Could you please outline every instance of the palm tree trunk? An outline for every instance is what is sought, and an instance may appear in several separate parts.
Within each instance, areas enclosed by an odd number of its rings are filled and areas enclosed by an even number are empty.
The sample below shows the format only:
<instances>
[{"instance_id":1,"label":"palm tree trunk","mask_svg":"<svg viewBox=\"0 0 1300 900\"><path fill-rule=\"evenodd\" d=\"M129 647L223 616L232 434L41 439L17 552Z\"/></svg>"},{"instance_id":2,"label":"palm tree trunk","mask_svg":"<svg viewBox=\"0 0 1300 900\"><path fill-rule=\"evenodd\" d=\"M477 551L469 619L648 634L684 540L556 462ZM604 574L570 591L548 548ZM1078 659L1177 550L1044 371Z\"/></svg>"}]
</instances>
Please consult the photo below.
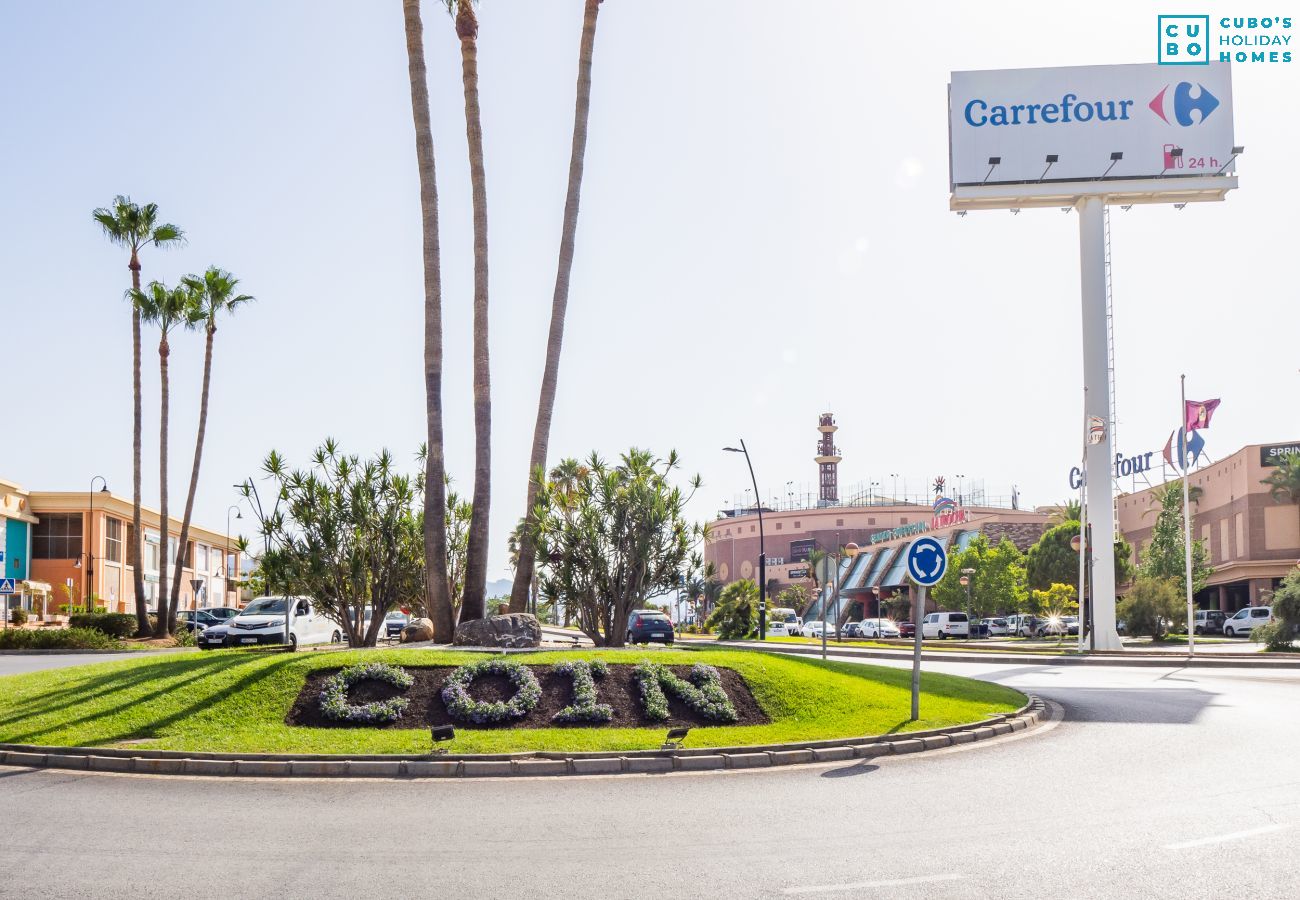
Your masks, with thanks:
<instances>
[{"instance_id":1,"label":"palm tree trunk","mask_svg":"<svg viewBox=\"0 0 1300 900\"><path fill-rule=\"evenodd\" d=\"M169 349L165 331L159 345L160 371L160 437L159 444L160 460L160 540L159 599L157 620L154 632L155 637L166 637L173 632L175 611L168 599L168 571L170 559L167 468L168 450L169 383L168 370Z\"/></svg>"},{"instance_id":2,"label":"palm tree trunk","mask_svg":"<svg viewBox=\"0 0 1300 900\"><path fill-rule=\"evenodd\" d=\"M532 524L539 484L536 476L545 466L556 393L575 243L587 138L591 88L591 72L596 24L601 0L586 0L580 50L570 166L559 257L545 363L529 465L525 514L527 525L523 531L526 537ZM511 612L518 612L524 609L535 564L535 550L530 540L524 539L521 543L511 597Z\"/></svg>"},{"instance_id":3,"label":"palm tree trunk","mask_svg":"<svg viewBox=\"0 0 1300 900\"><path fill-rule=\"evenodd\" d=\"M198 427L191 475L179 539L181 548L187 547L192 513L198 483L203 446L205 439L206 423L209 401L209 393L214 337L216 328L214 324L208 324L206 331L205 353ZM183 566L176 565L172 588L172 597L177 598L181 594L183 574ZM194 595L194 607L198 606L197 594ZM192 567L194 560L189 560Z\"/></svg>"},{"instance_id":4,"label":"palm tree trunk","mask_svg":"<svg viewBox=\"0 0 1300 900\"><path fill-rule=\"evenodd\" d=\"M438 207L434 148L432 138L419 0L403 0L409 75L419 177L423 241L425 336L424 358L426 399L427 450L425 463L424 538L427 574L426 583L426 604L434 629L434 639L440 643L450 642L454 632L447 572L446 487L441 393L443 356Z\"/></svg>"},{"instance_id":5,"label":"palm tree trunk","mask_svg":"<svg viewBox=\"0 0 1300 900\"><path fill-rule=\"evenodd\" d=\"M139 310L132 304L133 394L133 534L130 551L134 556L133 581L137 623L137 635L147 635L150 631L144 591L143 552L144 537L142 523L141 501L142 487L142 382L141 377L142 355L141 318ZM138 291L140 287L140 265L137 253L133 250L129 264L133 289Z\"/></svg>"},{"instance_id":6,"label":"palm tree trunk","mask_svg":"<svg viewBox=\"0 0 1300 900\"><path fill-rule=\"evenodd\" d=\"M468 540L465 587L461 610L461 622L484 617L491 485L491 411L488 318L488 258L487 209L482 134L477 78L477 24L470 0L459 0L457 5L456 30L461 43L463 84L472 191L474 246L473 380L475 435L475 477Z\"/></svg>"}]
</instances>

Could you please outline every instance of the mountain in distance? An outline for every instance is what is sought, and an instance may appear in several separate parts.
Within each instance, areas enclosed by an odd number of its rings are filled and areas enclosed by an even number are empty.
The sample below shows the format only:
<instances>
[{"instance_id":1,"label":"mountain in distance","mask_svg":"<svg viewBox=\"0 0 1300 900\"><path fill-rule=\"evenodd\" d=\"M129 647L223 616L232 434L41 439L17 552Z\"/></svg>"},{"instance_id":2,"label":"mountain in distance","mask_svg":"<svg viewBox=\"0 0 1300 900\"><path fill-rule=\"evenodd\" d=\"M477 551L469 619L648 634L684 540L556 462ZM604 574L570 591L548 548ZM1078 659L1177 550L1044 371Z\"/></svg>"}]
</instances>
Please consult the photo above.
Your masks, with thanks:
<instances>
[{"instance_id":1,"label":"mountain in distance","mask_svg":"<svg viewBox=\"0 0 1300 900\"><path fill-rule=\"evenodd\" d=\"M486 587L486 597L489 599L500 597L504 597L508 599L511 593L513 583L513 579L501 579L487 582Z\"/></svg>"}]
</instances>

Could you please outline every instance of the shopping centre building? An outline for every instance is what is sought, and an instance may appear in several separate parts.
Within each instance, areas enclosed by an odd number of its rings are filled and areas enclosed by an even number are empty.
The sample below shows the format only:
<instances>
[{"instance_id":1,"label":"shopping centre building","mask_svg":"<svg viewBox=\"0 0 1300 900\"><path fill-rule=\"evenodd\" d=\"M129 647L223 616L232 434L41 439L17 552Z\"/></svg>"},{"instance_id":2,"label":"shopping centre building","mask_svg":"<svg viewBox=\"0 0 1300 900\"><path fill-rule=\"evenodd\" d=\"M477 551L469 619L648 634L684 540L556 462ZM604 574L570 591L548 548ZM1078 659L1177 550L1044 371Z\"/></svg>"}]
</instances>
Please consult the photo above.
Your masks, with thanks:
<instances>
[{"instance_id":1,"label":"shopping centre building","mask_svg":"<svg viewBox=\"0 0 1300 900\"><path fill-rule=\"evenodd\" d=\"M15 580L14 593L8 597L9 608L20 606L36 614L52 615L69 602L83 604L89 592L106 611L135 612L132 501L105 491L26 491L14 482L0 479L0 547L3 551L3 577ZM179 554L180 519L169 518L170 580L178 557L183 564L178 608L194 608L196 587L199 607L236 605L237 576L228 578L226 573L239 573L240 554L231 535L191 524L184 557ZM145 601L149 610L155 610L159 593L159 566L162 550L160 516L156 510L143 507Z\"/></svg>"}]
</instances>

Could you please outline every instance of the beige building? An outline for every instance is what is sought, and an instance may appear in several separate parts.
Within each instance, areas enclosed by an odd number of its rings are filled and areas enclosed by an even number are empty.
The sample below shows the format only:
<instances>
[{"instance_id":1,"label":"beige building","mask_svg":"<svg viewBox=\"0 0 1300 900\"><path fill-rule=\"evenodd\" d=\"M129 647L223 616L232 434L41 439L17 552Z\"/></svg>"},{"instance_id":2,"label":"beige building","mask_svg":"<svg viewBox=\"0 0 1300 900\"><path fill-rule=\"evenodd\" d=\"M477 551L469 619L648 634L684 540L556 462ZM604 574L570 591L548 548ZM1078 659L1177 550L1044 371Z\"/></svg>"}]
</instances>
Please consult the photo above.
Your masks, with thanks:
<instances>
[{"instance_id":1,"label":"beige building","mask_svg":"<svg viewBox=\"0 0 1300 900\"><path fill-rule=\"evenodd\" d=\"M1193 536L1204 541L1213 570L1205 589L1195 596L1198 608L1234 611L1245 606L1266 603L1267 595L1300 560L1300 505L1271 498L1269 486L1262 483L1282 456L1300 453L1300 441L1286 443L1248 445L1232 455L1189 474L1189 485L1203 492L1192 508ZM1150 543L1158 504L1154 496L1155 487L1117 498L1117 510L1120 529L1135 549L1135 562L1140 562L1143 549Z\"/></svg>"}]
</instances>

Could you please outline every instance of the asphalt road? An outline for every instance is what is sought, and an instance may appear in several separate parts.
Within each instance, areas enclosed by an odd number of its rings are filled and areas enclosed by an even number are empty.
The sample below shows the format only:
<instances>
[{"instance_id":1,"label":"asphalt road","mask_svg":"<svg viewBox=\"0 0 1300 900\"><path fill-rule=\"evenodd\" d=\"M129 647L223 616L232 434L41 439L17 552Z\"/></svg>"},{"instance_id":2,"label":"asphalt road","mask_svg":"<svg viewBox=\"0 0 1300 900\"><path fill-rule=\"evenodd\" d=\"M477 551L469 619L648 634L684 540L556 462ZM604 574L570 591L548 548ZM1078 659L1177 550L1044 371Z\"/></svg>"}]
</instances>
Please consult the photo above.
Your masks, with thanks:
<instances>
[{"instance_id":1,"label":"asphalt road","mask_svg":"<svg viewBox=\"0 0 1300 900\"><path fill-rule=\"evenodd\" d=\"M1283 671L1025 666L947 663L928 667L1012 684L1062 704L1064 718L1037 732L921 756L762 771L639 777L413 782L216 780L80 774L0 768L0 897L242 897L246 896L544 898L702 897L1077 898L1295 897L1300 894L1299 674Z\"/></svg>"}]
</instances>

